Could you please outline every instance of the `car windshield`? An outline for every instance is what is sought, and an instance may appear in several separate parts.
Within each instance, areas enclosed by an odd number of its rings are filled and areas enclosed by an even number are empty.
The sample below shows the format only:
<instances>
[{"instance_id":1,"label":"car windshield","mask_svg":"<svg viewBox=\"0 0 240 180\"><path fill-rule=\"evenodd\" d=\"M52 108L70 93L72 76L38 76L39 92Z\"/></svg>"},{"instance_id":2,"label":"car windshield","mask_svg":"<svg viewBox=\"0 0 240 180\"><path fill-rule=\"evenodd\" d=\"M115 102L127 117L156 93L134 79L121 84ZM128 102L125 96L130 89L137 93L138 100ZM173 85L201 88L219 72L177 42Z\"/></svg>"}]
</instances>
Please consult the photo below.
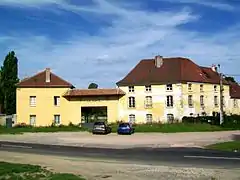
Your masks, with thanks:
<instances>
[{"instance_id":1,"label":"car windshield","mask_svg":"<svg viewBox=\"0 0 240 180\"><path fill-rule=\"evenodd\" d=\"M120 126L118 127L126 127L130 126L129 123L122 123L118 125Z\"/></svg>"},{"instance_id":2,"label":"car windshield","mask_svg":"<svg viewBox=\"0 0 240 180\"><path fill-rule=\"evenodd\" d=\"M96 122L94 123L95 127L97 125L104 125L106 123L102 122Z\"/></svg>"}]
</instances>

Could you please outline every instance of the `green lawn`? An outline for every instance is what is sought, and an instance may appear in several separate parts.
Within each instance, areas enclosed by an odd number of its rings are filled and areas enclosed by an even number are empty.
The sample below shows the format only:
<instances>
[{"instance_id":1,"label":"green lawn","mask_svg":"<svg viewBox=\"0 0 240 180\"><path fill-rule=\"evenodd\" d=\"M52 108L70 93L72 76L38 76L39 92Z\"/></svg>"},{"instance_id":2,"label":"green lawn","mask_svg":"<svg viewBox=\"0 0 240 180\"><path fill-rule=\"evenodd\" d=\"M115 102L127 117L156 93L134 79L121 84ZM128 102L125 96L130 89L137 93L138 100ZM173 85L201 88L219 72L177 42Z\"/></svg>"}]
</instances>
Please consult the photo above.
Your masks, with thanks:
<instances>
[{"instance_id":1,"label":"green lawn","mask_svg":"<svg viewBox=\"0 0 240 180\"><path fill-rule=\"evenodd\" d=\"M0 162L0 180L84 180L84 178L80 176L77 176L72 174L68 174L54 173L40 167L41 166L23 164L19 164L3 162Z\"/></svg>"},{"instance_id":2,"label":"green lawn","mask_svg":"<svg viewBox=\"0 0 240 180\"><path fill-rule=\"evenodd\" d=\"M187 124L181 123L177 123L175 124L149 124L136 125L135 127L135 131L136 133L141 132L158 132L167 133L188 132L201 132L218 131L235 130L231 128L224 128L219 126L215 126L207 124L195 124L191 123ZM18 134L26 132L35 132L33 133L40 132L71 132L84 131L88 131L88 129L79 127L77 126L72 125L70 126L64 126L56 127L58 126L40 127L14 127L12 128L0 127L0 134ZM115 133L117 129L117 124L113 124L111 125L112 129L112 132Z\"/></svg>"},{"instance_id":3,"label":"green lawn","mask_svg":"<svg viewBox=\"0 0 240 180\"><path fill-rule=\"evenodd\" d=\"M219 126L215 126L207 124L191 124L177 123L175 124L158 124L146 125L148 124L136 125L135 128L135 132L157 132L168 133L187 132L205 132L216 131L233 130L231 129L227 129ZM112 125L113 132L116 132L117 126L118 125Z\"/></svg>"},{"instance_id":4,"label":"green lawn","mask_svg":"<svg viewBox=\"0 0 240 180\"><path fill-rule=\"evenodd\" d=\"M225 142L221 143L213 144L206 147L208 149L218 150L225 151L230 151L232 152L236 150L239 152L240 150L240 141L228 141L230 142Z\"/></svg>"},{"instance_id":5,"label":"green lawn","mask_svg":"<svg viewBox=\"0 0 240 180\"><path fill-rule=\"evenodd\" d=\"M64 126L56 127L58 126L41 127L18 127L8 128L1 126L0 127L0 134L20 134L26 132L31 132L35 133L40 132L68 132L87 131L87 129L76 126Z\"/></svg>"}]
</instances>

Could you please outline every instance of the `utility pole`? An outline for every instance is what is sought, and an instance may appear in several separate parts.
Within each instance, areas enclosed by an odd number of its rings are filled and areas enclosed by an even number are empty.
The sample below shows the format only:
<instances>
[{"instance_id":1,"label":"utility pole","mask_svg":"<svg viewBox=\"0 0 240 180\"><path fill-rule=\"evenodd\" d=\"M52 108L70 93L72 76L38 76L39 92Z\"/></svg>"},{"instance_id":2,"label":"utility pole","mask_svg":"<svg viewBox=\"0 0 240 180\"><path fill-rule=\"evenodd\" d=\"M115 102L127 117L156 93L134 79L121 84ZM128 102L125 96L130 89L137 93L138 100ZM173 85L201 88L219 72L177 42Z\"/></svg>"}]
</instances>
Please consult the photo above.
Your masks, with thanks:
<instances>
[{"instance_id":1,"label":"utility pole","mask_svg":"<svg viewBox=\"0 0 240 180\"><path fill-rule=\"evenodd\" d=\"M220 64L218 64L220 79L220 125L223 124L224 119L223 114L223 90L224 92L223 85L223 75L220 71Z\"/></svg>"}]
</instances>

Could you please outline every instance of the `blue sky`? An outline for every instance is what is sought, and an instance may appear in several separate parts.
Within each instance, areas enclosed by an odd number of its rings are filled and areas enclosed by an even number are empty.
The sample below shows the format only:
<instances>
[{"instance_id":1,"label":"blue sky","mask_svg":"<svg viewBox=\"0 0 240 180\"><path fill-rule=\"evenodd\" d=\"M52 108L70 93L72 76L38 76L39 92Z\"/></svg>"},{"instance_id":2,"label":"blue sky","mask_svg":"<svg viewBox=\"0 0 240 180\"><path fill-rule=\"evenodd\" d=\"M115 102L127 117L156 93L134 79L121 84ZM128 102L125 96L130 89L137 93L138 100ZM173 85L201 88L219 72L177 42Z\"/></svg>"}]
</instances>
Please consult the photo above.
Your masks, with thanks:
<instances>
[{"instance_id":1,"label":"blue sky","mask_svg":"<svg viewBox=\"0 0 240 180\"><path fill-rule=\"evenodd\" d=\"M20 78L33 75L49 66L57 74L80 88L86 88L90 82L96 82L101 87L115 87L115 83L122 78L143 58L151 58L158 54L167 57L186 57L190 58L200 65L205 66L220 63L223 71L227 74L239 75L240 62L240 1L235 0L116 0L0 0L0 60L1 64L8 51L14 50L19 60L19 74ZM240 81L240 76L236 77Z\"/></svg>"}]
</instances>

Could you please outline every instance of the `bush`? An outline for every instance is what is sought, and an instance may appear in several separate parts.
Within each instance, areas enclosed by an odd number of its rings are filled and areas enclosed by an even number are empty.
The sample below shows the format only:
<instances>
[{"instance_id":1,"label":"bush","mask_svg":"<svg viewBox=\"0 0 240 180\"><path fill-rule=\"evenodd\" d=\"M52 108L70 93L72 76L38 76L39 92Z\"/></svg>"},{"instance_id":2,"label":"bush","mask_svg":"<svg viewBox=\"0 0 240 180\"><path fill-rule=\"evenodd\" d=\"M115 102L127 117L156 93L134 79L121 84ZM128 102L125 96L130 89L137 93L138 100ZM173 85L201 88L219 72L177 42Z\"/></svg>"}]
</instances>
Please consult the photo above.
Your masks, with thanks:
<instances>
[{"instance_id":1,"label":"bush","mask_svg":"<svg viewBox=\"0 0 240 180\"><path fill-rule=\"evenodd\" d=\"M206 116L190 117L186 117L186 116L182 118L182 122L185 123L207 123L207 124L220 126L220 119L219 115L215 116ZM221 126L225 128L240 129L240 115L233 115L227 116L229 115L224 115L224 121L222 125Z\"/></svg>"}]
</instances>

